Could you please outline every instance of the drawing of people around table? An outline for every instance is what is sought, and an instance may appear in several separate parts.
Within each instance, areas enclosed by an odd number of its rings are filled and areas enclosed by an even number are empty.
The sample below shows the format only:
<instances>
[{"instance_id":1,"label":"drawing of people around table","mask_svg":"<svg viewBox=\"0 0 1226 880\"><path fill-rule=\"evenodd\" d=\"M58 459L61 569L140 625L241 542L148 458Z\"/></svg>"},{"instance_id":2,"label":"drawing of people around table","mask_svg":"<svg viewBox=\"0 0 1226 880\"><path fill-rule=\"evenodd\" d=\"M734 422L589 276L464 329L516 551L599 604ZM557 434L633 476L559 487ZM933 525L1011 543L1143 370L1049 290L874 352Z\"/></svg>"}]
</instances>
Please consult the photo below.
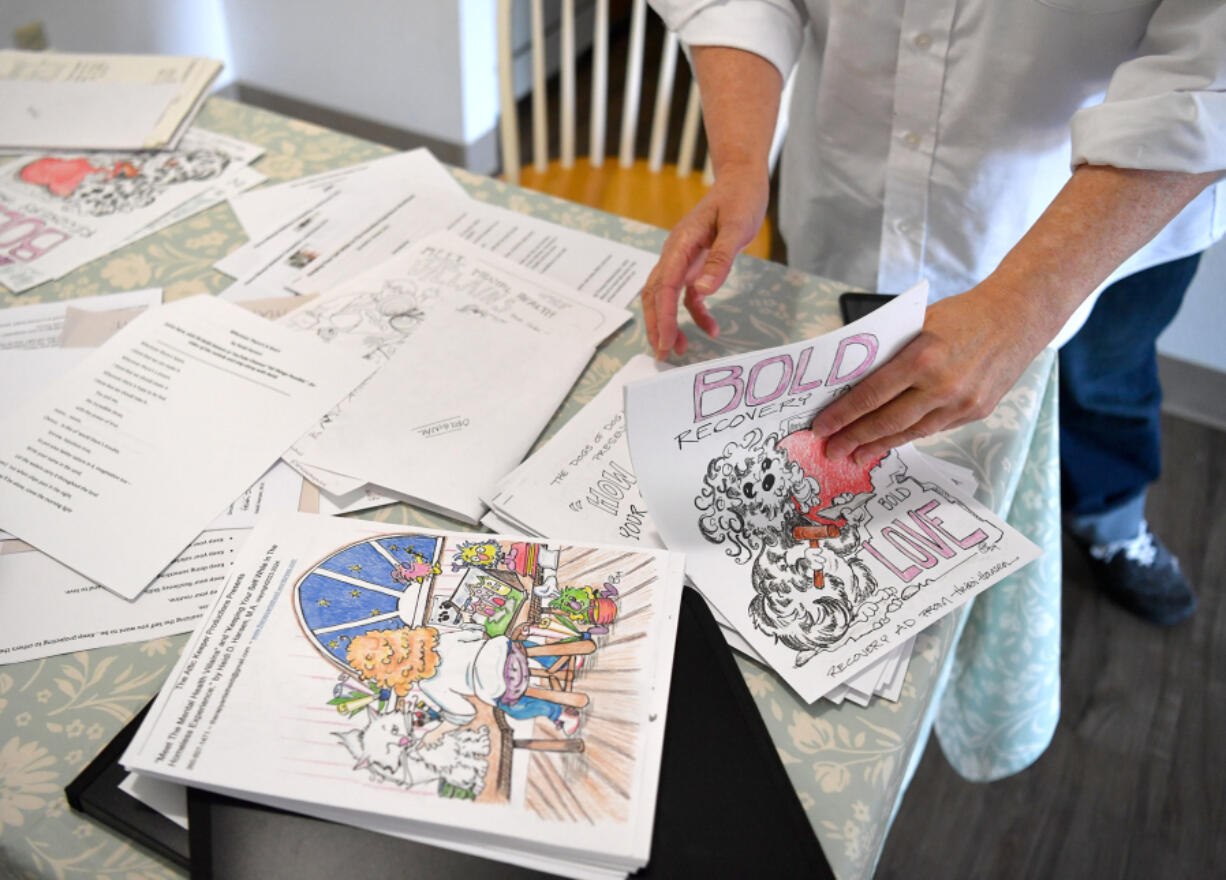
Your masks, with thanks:
<instances>
[{"instance_id":1,"label":"drawing of people around table","mask_svg":"<svg viewBox=\"0 0 1226 880\"><path fill-rule=\"evenodd\" d=\"M795 666L802 666L818 655L880 628L899 607L927 583L918 577L955 553L929 522L890 519L890 510L904 499L935 494L960 517L982 522L957 500L933 484L915 481L897 452L881 455L859 466L850 459L832 461L824 455L825 439L814 436L804 420L795 430L769 434L754 428L738 442L731 442L708 465L696 502L699 530L709 542L726 545L726 553L738 564L749 565L752 590L747 612L754 627L795 653ZM968 526L960 539L964 550L989 537L979 526ZM910 562L896 565L890 558L901 551ZM1000 540L1001 531L983 523ZM911 563L917 558L924 560L923 569Z\"/></svg>"},{"instance_id":2,"label":"drawing of people around table","mask_svg":"<svg viewBox=\"0 0 1226 880\"><path fill-rule=\"evenodd\" d=\"M305 635L339 672L328 703L353 721L353 728L332 735L354 760L354 768L376 781L443 797L499 802L531 800L530 790L546 785L533 777L556 775L564 761L567 776L602 778L587 765L602 758L588 744L592 704L600 700L601 678L632 658L616 650L606 667L599 648L617 619L616 586L622 574L617 555L596 568L601 574L599 586L567 582L572 567L569 550L529 542L492 539L461 540L424 534L383 535L340 548L312 567L295 585L296 611ZM563 611L552 605L567 592Z\"/></svg>"}]
</instances>

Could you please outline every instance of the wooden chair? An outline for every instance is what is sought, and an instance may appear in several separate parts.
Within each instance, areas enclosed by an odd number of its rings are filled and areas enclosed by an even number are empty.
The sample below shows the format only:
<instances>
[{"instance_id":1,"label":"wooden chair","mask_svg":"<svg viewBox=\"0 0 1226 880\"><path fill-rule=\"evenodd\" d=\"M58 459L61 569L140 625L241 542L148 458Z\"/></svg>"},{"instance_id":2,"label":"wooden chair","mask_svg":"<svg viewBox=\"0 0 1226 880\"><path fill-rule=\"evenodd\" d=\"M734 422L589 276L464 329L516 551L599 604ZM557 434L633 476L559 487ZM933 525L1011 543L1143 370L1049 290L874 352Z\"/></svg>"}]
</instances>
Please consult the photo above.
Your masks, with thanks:
<instances>
[{"instance_id":1,"label":"wooden chair","mask_svg":"<svg viewBox=\"0 0 1226 880\"><path fill-rule=\"evenodd\" d=\"M588 156L576 157L575 0L561 0L560 105L560 157L548 159L543 0L531 0L532 112L532 167L521 167L518 122L512 75L512 0L498 0L498 58L500 90L500 140L506 181L670 230L702 197L713 180L709 156L703 173L694 171L701 111L697 82L691 79L676 166L665 166L664 159L679 46L676 33L667 33L661 56L647 158L635 157L647 12L645 0L633 0L629 50L624 87L618 158L616 164L605 163L609 17L608 0L595 0ZM771 232L767 223L744 252L769 259ZM771 154L772 168L787 122L782 115Z\"/></svg>"}]
</instances>

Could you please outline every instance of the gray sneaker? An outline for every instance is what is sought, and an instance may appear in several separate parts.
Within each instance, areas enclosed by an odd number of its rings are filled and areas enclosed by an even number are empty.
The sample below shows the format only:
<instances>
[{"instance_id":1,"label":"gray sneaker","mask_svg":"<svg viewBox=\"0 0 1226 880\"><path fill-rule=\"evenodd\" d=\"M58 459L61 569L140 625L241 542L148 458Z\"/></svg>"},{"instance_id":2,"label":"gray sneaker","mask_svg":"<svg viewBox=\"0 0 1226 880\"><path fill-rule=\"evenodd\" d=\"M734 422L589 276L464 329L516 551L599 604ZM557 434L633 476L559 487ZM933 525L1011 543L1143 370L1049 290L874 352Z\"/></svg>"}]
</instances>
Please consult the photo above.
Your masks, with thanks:
<instances>
[{"instance_id":1,"label":"gray sneaker","mask_svg":"<svg viewBox=\"0 0 1226 880\"><path fill-rule=\"evenodd\" d=\"M1083 545L1088 553L1091 572L1096 584L1111 600L1147 621L1160 626L1170 626L1187 618L1196 610L1197 600L1191 586L1181 570L1178 561L1163 543L1149 531L1147 524L1143 523L1139 533L1134 539L1103 545Z\"/></svg>"}]
</instances>

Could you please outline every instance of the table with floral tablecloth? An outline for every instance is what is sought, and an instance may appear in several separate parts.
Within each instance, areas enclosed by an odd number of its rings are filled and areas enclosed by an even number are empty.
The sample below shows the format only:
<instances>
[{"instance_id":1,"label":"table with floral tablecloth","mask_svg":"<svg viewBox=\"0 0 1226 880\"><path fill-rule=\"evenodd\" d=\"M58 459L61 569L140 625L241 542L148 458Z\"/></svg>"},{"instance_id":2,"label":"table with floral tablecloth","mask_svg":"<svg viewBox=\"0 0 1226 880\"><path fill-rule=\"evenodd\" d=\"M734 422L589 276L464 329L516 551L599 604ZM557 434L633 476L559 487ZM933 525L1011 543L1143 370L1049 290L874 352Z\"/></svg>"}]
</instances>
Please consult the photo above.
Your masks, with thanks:
<instances>
[{"instance_id":1,"label":"table with floral tablecloth","mask_svg":"<svg viewBox=\"0 0 1226 880\"><path fill-rule=\"evenodd\" d=\"M969 779L988 781L1019 771L1040 755L1054 731L1058 712L1060 559L1054 354L1041 354L989 419L924 442L926 451L973 470L979 482L978 498L1046 550L1043 558L981 595L971 607L941 620L919 635L900 701L804 705L775 675L747 660L737 659L802 804L839 879L870 877L908 780L933 729L951 765ZM172 877L173 870L66 807L62 789L153 695L172 669L186 635L0 666L0 876L121 878ZM230 282L211 265L246 241L241 227L227 205L220 205L22 295L0 293L0 308L123 290L162 287L166 301L223 290ZM713 303L723 331L718 342L698 337L684 360L693 361L809 337L838 327L837 283L744 256L738 260L726 293ZM388 148L216 97L204 106L197 124L261 145L266 151L255 167L276 182L377 157ZM664 231L457 170L456 177L474 197L653 251L663 245ZM551 433L590 399L631 355L648 349L640 314L598 351L546 433ZM460 525L400 504L364 514L381 522L455 528Z\"/></svg>"}]
</instances>

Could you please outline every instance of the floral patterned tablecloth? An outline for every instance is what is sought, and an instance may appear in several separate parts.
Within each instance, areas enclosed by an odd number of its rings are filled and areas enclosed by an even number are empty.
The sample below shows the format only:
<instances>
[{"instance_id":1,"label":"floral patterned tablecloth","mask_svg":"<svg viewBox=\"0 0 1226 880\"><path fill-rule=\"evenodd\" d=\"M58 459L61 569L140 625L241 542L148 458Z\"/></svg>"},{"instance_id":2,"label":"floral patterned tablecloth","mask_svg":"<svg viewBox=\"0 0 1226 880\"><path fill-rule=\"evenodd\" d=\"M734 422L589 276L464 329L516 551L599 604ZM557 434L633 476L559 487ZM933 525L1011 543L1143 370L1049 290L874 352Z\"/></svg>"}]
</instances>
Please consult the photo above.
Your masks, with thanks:
<instances>
[{"instance_id":1,"label":"floral patterned tablecloth","mask_svg":"<svg viewBox=\"0 0 1226 880\"><path fill-rule=\"evenodd\" d=\"M979 597L971 608L942 619L919 636L899 702L873 701L867 709L850 703L805 705L773 674L747 660L738 661L797 792L839 880L871 876L903 792L933 728L952 766L970 779L990 780L1016 772L1037 758L1049 742L1058 714L1060 552L1053 354L1043 354L987 421L929 440L927 451L975 470L982 500L1045 549L1045 557ZM170 671L187 636L0 666L0 876L75 878L169 878L176 872L67 808L62 789L154 694ZM222 290L230 280L210 267L246 239L229 206L220 205L22 295L0 293L0 308L131 289L162 286L167 301ZM801 339L838 327L837 284L775 264L740 257L725 294L714 304L723 331L719 340L697 339L686 359L697 360ZM267 151L256 167L275 182L380 156L387 148L220 98L211 99L199 114L199 125L259 144ZM474 197L653 251L663 245L664 231L456 170L457 178ZM642 322L636 319L599 350L545 435L574 414L632 354L647 350ZM369 513L376 521L456 528L459 524L398 504Z\"/></svg>"}]
</instances>

